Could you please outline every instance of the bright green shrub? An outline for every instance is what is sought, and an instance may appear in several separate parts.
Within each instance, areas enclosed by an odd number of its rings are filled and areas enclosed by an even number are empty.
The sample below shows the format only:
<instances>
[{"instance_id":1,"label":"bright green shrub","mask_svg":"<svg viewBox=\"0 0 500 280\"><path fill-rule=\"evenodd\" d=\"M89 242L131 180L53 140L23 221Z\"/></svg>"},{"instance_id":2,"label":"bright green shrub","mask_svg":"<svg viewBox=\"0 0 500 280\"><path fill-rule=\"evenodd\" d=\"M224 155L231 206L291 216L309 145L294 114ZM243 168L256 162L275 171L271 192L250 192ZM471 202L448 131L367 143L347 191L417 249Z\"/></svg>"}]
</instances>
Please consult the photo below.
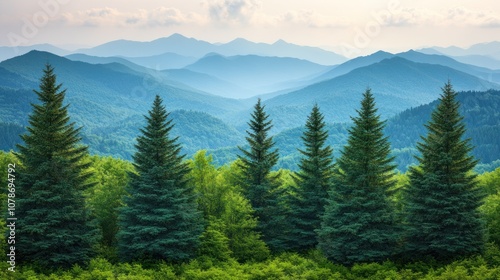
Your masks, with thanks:
<instances>
[{"instance_id":1,"label":"bright green shrub","mask_svg":"<svg viewBox=\"0 0 500 280\"><path fill-rule=\"evenodd\" d=\"M486 249L484 254L484 258L488 264L488 265L492 267L497 266L495 267L500 267L500 249L497 244L492 243L488 243L487 245L486 243Z\"/></svg>"},{"instance_id":2,"label":"bright green shrub","mask_svg":"<svg viewBox=\"0 0 500 280\"><path fill-rule=\"evenodd\" d=\"M351 274L354 279L378 279L382 280L387 279L399 279L397 273L397 269L395 265L391 262L384 262L383 264L375 263L355 264L351 269Z\"/></svg>"}]
</instances>

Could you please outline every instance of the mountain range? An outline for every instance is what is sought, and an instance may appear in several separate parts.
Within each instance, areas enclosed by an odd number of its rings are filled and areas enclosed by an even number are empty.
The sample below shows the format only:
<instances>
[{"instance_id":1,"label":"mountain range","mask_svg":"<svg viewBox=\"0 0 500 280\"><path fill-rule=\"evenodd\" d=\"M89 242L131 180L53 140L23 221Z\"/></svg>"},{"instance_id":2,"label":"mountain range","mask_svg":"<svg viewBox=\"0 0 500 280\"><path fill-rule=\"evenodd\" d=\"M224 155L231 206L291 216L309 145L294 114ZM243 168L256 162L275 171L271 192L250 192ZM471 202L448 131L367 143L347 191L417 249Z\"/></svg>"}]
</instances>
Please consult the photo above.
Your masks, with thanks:
<instances>
[{"instance_id":1,"label":"mountain range","mask_svg":"<svg viewBox=\"0 0 500 280\"><path fill-rule=\"evenodd\" d=\"M495 42L482 43L473 45L468 48L462 48L454 46L446 47L433 47L420 49L419 51L423 53L430 54L434 54L445 55L451 57L456 60L461 62L492 69L500 69L500 42L495 41Z\"/></svg>"},{"instance_id":2,"label":"mountain range","mask_svg":"<svg viewBox=\"0 0 500 280\"><path fill-rule=\"evenodd\" d=\"M298 155L290 149L300 141L300 130L314 103L319 104L331 131L335 132L335 149L339 150L346 136L345 132L365 90L369 88L374 94L382 117L388 120L416 118L401 112L433 102L440 96L441 88L449 79L457 91L467 92L472 91L469 111L479 110L482 118L496 118L498 114L488 106L497 103L500 78L500 71L460 62L449 56L412 51L395 54L380 51L368 56L358 57L336 65L327 65L302 58L271 55L272 46L283 45L292 49L296 47L280 41L272 45L257 44L241 39L225 44L212 44L178 35L149 42L116 41L72 54L34 51L0 61L0 149L12 149L19 140L17 134L26 126L32 103L38 102L32 90L37 89L44 65L49 62L54 67L58 80L67 89L66 98L72 120L83 127L83 140L92 153L106 154L129 159L134 151L134 140L144 122L142 117L149 109L155 94L161 95L176 125L174 133L180 136L184 151L190 155L200 149L210 149L214 154L214 159L221 164L231 160L237 151L236 146L245 144L245 130L257 97L262 99L273 121L272 131L282 152L280 166L290 168L298 161ZM402 170L408 163L414 142L394 146ZM500 146L489 138L474 144L481 147L481 160L488 164L499 158L484 156L486 147ZM162 49L165 42L175 39L186 43ZM404 132L405 126L400 125L393 134L409 139ZM170 65L150 67L155 61L169 60ZM474 128L474 134L487 129L485 124L478 124L479 128ZM498 129L489 124L493 136L500 134ZM397 137L390 140L397 144L403 140ZM318 49L298 48L311 53ZM489 99L490 103L471 100ZM209 46L218 52L206 52ZM259 47L262 55L254 54ZM132 54L142 48L144 52ZM296 141L292 145L286 141Z\"/></svg>"},{"instance_id":3,"label":"mountain range","mask_svg":"<svg viewBox=\"0 0 500 280\"><path fill-rule=\"evenodd\" d=\"M318 64L327 65L333 65L348 61L346 57L320 48L296 45L279 40L272 44L260 43L256 43L240 38L224 44L214 44L204 41L186 37L180 34L174 34L167 37L163 37L149 42L145 42L126 40L118 40L109 42L95 47L79 49L72 51L65 50L48 44L36 45L31 47L27 46L13 47L0 47L0 61L24 54L34 49L43 51L47 51L61 56L78 53L92 56L105 57L117 56L121 57L125 57L137 64L159 70L175 68L188 65L191 58L198 59L210 53L218 53L225 56L246 55L251 54L262 56L290 57L307 60ZM184 60L188 60L186 64L181 63ZM170 60L174 60L173 64Z\"/></svg>"}]
</instances>

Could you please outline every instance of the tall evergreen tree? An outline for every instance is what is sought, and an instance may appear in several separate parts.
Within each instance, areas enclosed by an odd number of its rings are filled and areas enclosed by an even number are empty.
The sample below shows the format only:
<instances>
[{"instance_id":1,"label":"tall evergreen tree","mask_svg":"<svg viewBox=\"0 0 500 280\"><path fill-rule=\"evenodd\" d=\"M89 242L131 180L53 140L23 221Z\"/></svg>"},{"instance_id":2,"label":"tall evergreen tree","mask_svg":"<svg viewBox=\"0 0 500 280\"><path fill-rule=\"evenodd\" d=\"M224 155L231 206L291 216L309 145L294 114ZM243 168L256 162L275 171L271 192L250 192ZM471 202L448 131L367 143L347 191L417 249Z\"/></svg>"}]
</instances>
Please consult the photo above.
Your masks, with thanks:
<instances>
[{"instance_id":1,"label":"tall evergreen tree","mask_svg":"<svg viewBox=\"0 0 500 280\"><path fill-rule=\"evenodd\" d=\"M92 248L97 241L98 235L95 224L91 222L88 212L85 207L84 190L93 185L87 181L92 174L87 170L90 164L85 158L88 147L79 145L81 128L75 128L75 124L70 122L67 110L68 105L63 105L66 90L61 90L62 84L57 85L53 67L47 64L44 70L44 74L40 81L40 91L35 91L41 104L32 104L33 112L29 117L28 132L21 137L25 145L18 145L19 153L16 154L21 164L18 172L16 194L16 242L15 246L18 253L15 258L21 263L36 263L45 267L69 267L75 264L81 264L89 260L93 252Z\"/></svg>"},{"instance_id":2,"label":"tall evergreen tree","mask_svg":"<svg viewBox=\"0 0 500 280\"><path fill-rule=\"evenodd\" d=\"M462 117L459 112L459 103L455 100L456 94L450 82L445 84L438 106L431 115L431 119L426 126L428 133L416 146L421 155L417 157L419 165L410 169L410 183L405 194L405 201L407 228L407 255L419 259L430 257L442 260L450 260L458 256L462 257L480 252L483 248L483 226L479 217L478 208L482 202L482 195L476 184L476 176L472 171L477 162L470 154L472 148L468 139L463 139L466 128Z\"/></svg>"},{"instance_id":3,"label":"tall evergreen tree","mask_svg":"<svg viewBox=\"0 0 500 280\"><path fill-rule=\"evenodd\" d=\"M160 97L156 96L152 108L146 117L147 123L146 127L141 130L142 135L138 137L136 147L137 151L133 157L136 173L131 173L128 191L130 195L125 197L124 201L126 206L121 209L119 218L120 228L118 235L118 245L119 253L123 260L156 260L181 261L189 259L195 255L203 229L203 219L201 213L197 210L196 197L193 188L187 184L186 174L190 171L188 165L182 162L184 156L180 155L181 146L177 143L178 137L170 138L170 132L173 127L172 120L167 120L169 115L163 105Z\"/></svg>"},{"instance_id":4,"label":"tall evergreen tree","mask_svg":"<svg viewBox=\"0 0 500 280\"><path fill-rule=\"evenodd\" d=\"M276 177L270 175L271 170L278 160L279 155L277 149L272 150L274 145L273 138L267 134L272 127L271 121L265 111L260 99L259 98L252 114L252 118L249 123L250 130L248 130L246 139L249 145L249 151L239 148L243 155L237 155L241 162L240 167L243 173L240 181L246 196L250 202L258 219L258 227L262 234L263 239L272 249L277 250L283 249L279 237L283 230L278 226L283 216L280 211L278 198L279 194L277 190L279 185Z\"/></svg>"},{"instance_id":5,"label":"tall evergreen tree","mask_svg":"<svg viewBox=\"0 0 500 280\"><path fill-rule=\"evenodd\" d=\"M384 122L380 121L373 96L368 88L364 94L358 116L352 119L355 124L349 130L348 142L341 153L341 157L337 160L338 168L335 172L334 179L334 186L322 219L321 227L318 232L320 248L328 258L336 262L348 265L358 262L365 262L382 261L390 257L396 244L398 236L395 225L395 216L388 197L388 190L394 186L395 182L392 177L394 170L393 157L390 156L390 144L383 134Z\"/></svg>"},{"instance_id":6,"label":"tall evergreen tree","mask_svg":"<svg viewBox=\"0 0 500 280\"><path fill-rule=\"evenodd\" d=\"M295 195L291 197L289 221L291 226L290 231L290 240L289 247L295 250L302 251L314 248L317 244L317 235L316 230L320 228L320 218L324 211L329 191L332 185L333 165L333 151L330 146L325 144L328 137L328 132L325 128L324 118L316 104L312 110L306 122L306 130L302 138L306 150L298 150L303 156L300 162L299 167L299 171L294 178L298 187L297 187Z\"/></svg>"}]
</instances>

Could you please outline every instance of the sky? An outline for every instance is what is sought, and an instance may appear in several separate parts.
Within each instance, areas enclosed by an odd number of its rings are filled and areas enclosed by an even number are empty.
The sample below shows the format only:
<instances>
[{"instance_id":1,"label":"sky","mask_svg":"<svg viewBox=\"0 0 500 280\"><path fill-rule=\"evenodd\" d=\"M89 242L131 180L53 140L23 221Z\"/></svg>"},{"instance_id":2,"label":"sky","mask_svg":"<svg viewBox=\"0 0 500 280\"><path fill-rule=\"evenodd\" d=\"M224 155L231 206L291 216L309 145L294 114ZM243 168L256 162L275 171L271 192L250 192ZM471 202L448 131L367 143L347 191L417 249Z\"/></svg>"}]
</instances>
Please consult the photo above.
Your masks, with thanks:
<instances>
[{"instance_id":1,"label":"sky","mask_svg":"<svg viewBox=\"0 0 500 280\"><path fill-rule=\"evenodd\" d=\"M422 0L418 1L410 0L282 0L161 0L126 1L122 0L0 0L0 46L30 45L48 43L70 49L95 46L114 40L123 39L139 41L149 41L176 33L213 43L225 43L240 37L256 42L272 43L280 39L296 44L321 47L349 57L368 54L379 50L398 52L432 46L457 46L465 48L474 44L500 40L500 0Z\"/></svg>"}]
</instances>

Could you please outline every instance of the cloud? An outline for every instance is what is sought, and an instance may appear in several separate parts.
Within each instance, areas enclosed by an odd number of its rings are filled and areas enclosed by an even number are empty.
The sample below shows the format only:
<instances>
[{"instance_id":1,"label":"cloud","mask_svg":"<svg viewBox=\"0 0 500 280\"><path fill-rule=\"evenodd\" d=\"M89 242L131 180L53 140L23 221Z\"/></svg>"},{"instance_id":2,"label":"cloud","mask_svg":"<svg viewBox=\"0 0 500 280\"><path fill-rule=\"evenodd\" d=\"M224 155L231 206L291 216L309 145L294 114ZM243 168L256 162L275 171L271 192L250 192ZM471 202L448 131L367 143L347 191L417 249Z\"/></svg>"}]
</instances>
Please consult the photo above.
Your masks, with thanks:
<instances>
[{"instance_id":1,"label":"cloud","mask_svg":"<svg viewBox=\"0 0 500 280\"><path fill-rule=\"evenodd\" d=\"M317 28L342 27L346 27L350 24L344 19L338 18L332 19L332 17L328 17L311 10L300 10L298 11L288 11L280 16L276 17L276 21L280 24L293 25L297 25L306 27Z\"/></svg>"},{"instance_id":2,"label":"cloud","mask_svg":"<svg viewBox=\"0 0 500 280\"><path fill-rule=\"evenodd\" d=\"M81 11L77 11L70 13L64 13L61 20L71 25L78 26L114 27L142 27L165 26L178 25L188 23L201 23L205 21L202 16L193 13L187 14L184 13L178 9L167 7L161 7L151 10L147 10L141 9L135 12L126 13L113 8L106 7L104 8L97 8Z\"/></svg>"},{"instance_id":3,"label":"cloud","mask_svg":"<svg viewBox=\"0 0 500 280\"><path fill-rule=\"evenodd\" d=\"M463 7L456 7L448 10L446 16L446 20L453 22L462 23L466 25L474 26L479 27L500 27L500 14L489 11L480 11L470 10Z\"/></svg>"},{"instance_id":4,"label":"cloud","mask_svg":"<svg viewBox=\"0 0 500 280\"><path fill-rule=\"evenodd\" d=\"M208 8L208 14L211 20L215 22L226 23L246 23L250 22L256 11L260 7L260 3L255 0L210 0L205 3Z\"/></svg>"},{"instance_id":5,"label":"cloud","mask_svg":"<svg viewBox=\"0 0 500 280\"><path fill-rule=\"evenodd\" d=\"M457 7L439 11L427 9L419 9L415 8L401 7L398 11L383 18L383 22L380 23L385 26L425 26L448 27L500 27L500 14L490 11L473 10L462 7Z\"/></svg>"}]
</instances>

